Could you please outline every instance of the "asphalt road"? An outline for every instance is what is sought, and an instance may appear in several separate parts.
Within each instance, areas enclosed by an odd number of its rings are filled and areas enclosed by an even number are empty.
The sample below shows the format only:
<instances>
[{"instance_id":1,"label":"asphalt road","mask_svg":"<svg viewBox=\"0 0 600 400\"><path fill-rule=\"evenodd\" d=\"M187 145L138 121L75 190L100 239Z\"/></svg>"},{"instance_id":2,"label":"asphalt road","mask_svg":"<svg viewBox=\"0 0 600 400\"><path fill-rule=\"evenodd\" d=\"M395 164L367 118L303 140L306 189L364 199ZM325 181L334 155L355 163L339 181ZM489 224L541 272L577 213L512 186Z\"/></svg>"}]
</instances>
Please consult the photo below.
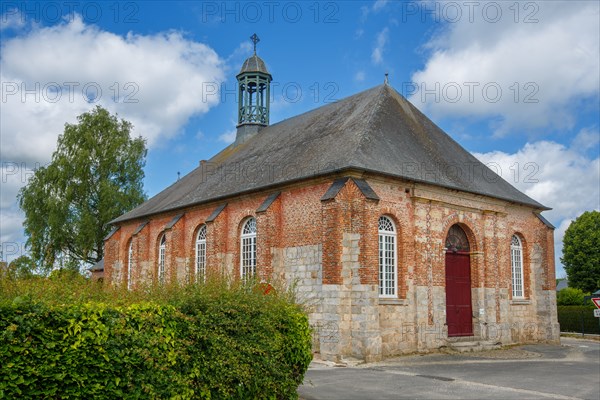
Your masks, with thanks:
<instances>
[{"instance_id":1,"label":"asphalt road","mask_svg":"<svg viewBox=\"0 0 600 400\"><path fill-rule=\"evenodd\" d=\"M562 345L528 345L505 349L474 353L417 355L401 357L378 363L360 365L353 367L338 367L316 362L312 363L305 377L305 381L298 391L301 399L307 400L398 399L484 399L488 400L525 399L600 399L600 341L561 338Z\"/></svg>"}]
</instances>

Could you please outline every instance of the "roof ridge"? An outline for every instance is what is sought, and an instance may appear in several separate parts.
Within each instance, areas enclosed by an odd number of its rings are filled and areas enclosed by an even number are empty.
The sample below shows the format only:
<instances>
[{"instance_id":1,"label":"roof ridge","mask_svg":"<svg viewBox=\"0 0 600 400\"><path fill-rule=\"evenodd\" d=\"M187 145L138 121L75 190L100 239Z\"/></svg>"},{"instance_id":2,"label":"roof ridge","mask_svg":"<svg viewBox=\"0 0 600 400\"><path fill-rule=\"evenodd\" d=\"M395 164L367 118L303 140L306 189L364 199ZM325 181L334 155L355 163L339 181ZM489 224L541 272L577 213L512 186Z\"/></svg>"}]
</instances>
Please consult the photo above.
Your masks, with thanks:
<instances>
[{"instance_id":1,"label":"roof ridge","mask_svg":"<svg viewBox=\"0 0 600 400\"><path fill-rule=\"evenodd\" d=\"M379 85L379 89L376 98L375 106L373 108L368 114L364 128L360 133L360 136L358 144L354 150L352 154L352 159L356 159L355 157L357 153L361 151L362 146L370 137L370 132L369 128L375 116L380 109L384 101L382 93L386 93L385 92L387 85L383 84Z\"/></svg>"},{"instance_id":2,"label":"roof ridge","mask_svg":"<svg viewBox=\"0 0 600 400\"><path fill-rule=\"evenodd\" d=\"M302 117L314 112L318 112L323 110L324 108L331 107L349 100L353 98L357 98L372 90L377 89L378 87L384 85L379 85L364 90L360 92L350 95L344 97L340 99L337 99L322 105L305 111L299 114L288 117L279 121L273 123L265 127L265 129L275 127L278 125L293 119Z\"/></svg>"}]
</instances>

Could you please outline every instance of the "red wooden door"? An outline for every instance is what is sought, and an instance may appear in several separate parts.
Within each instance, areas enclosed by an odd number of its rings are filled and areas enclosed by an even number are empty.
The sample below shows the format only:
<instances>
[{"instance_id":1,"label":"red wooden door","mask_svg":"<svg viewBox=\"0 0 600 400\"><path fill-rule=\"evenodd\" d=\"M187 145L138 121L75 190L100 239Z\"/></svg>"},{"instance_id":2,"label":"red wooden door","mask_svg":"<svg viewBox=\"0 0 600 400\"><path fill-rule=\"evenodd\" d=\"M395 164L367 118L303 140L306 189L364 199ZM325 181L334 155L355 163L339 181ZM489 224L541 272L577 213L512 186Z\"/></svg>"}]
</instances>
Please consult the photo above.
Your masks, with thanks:
<instances>
[{"instance_id":1,"label":"red wooden door","mask_svg":"<svg viewBox=\"0 0 600 400\"><path fill-rule=\"evenodd\" d=\"M470 258L468 254L453 253L449 252L446 255L446 311L448 331L448 336L473 336L471 295Z\"/></svg>"}]
</instances>

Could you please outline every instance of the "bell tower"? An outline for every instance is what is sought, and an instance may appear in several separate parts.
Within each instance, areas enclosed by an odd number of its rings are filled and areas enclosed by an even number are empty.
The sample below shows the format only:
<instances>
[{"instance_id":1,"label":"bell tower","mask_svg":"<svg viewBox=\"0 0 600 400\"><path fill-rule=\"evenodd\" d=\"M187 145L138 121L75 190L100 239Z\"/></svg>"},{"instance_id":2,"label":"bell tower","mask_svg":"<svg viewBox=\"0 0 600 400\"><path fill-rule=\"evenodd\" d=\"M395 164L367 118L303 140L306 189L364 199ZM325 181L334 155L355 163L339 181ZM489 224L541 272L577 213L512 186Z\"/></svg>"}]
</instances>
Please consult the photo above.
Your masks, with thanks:
<instances>
[{"instance_id":1,"label":"bell tower","mask_svg":"<svg viewBox=\"0 0 600 400\"><path fill-rule=\"evenodd\" d=\"M238 112L237 135L236 141L242 141L258 132L259 128L269 125L270 101L270 84L272 77L268 71L264 62L256 53L256 46L260 39L255 33L249 38L252 40L254 48L254 54L245 61L240 71L236 77L238 84Z\"/></svg>"}]
</instances>

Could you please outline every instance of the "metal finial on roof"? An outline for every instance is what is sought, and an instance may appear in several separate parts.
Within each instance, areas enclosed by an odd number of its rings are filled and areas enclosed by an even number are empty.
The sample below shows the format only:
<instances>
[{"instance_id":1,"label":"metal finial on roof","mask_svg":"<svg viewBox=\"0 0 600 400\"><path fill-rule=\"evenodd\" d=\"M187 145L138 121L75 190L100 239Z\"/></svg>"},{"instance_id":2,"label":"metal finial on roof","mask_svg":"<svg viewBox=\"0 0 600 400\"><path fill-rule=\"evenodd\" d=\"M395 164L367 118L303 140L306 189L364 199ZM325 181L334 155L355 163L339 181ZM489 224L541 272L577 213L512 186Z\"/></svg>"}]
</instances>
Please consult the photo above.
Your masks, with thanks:
<instances>
[{"instance_id":1,"label":"metal finial on roof","mask_svg":"<svg viewBox=\"0 0 600 400\"><path fill-rule=\"evenodd\" d=\"M180 173L178 170L177 175L177 181L181 180L180 179Z\"/></svg>"},{"instance_id":2,"label":"metal finial on roof","mask_svg":"<svg viewBox=\"0 0 600 400\"><path fill-rule=\"evenodd\" d=\"M254 47L254 54L256 54L256 46L260 39L255 32L250 38L252 40Z\"/></svg>"},{"instance_id":3,"label":"metal finial on roof","mask_svg":"<svg viewBox=\"0 0 600 400\"><path fill-rule=\"evenodd\" d=\"M386 86L389 82L388 75L388 72L385 73L384 83Z\"/></svg>"}]
</instances>

